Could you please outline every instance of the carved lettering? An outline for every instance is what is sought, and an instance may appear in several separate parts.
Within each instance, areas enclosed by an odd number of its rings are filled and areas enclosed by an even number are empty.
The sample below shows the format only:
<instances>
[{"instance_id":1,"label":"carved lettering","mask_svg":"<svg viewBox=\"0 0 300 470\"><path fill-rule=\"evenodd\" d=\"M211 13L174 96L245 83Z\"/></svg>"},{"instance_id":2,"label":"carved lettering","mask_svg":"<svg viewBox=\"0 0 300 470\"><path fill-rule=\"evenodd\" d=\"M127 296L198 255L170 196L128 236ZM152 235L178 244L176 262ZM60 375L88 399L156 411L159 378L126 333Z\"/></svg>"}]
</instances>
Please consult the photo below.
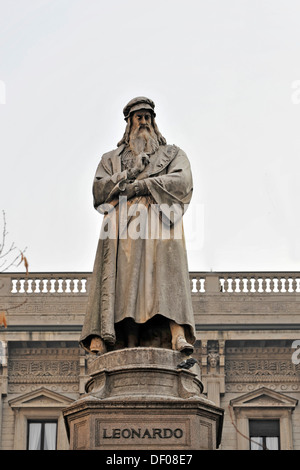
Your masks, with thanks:
<instances>
[{"instance_id":1,"label":"carved lettering","mask_svg":"<svg viewBox=\"0 0 300 470\"><path fill-rule=\"evenodd\" d=\"M174 429L168 428L147 428L143 430L140 428L123 428L125 429L118 428L114 428L110 430L104 427L102 437L104 439L140 439L169 439L173 438L178 439L182 438L184 433L183 429L179 428Z\"/></svg>"}]
</instances>

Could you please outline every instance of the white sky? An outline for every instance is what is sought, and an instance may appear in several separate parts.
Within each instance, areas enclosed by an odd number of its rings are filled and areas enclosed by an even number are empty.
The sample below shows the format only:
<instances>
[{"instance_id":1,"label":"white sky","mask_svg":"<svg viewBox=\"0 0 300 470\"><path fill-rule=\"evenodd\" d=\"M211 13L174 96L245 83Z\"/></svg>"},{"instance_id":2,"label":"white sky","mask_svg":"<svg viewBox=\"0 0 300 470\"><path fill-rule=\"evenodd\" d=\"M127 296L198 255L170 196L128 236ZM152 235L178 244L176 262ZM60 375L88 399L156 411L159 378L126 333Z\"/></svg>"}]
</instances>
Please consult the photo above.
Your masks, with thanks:
<instances>
[{"instance_id":1,"label":"white sky","mask_svg":"<svg viewBox=\"0 0 300 470\"><path fill-rule=\"evenodd\" d=\"M130 0L0 0L0 173L0 208L6 212L10 241L14 240L20 248L26 247L30 271L92 271L102 217L93 209L91 188L96 167L102 154L114 148L124 133L123 107L133 97L143 95L155 100L158 127L169 143L178 145L187 153L193 169L194 195L184 220L190 271L298 271L300 261L299 181L300 121L300 81L300 0L154 0L147 2Z\"/></svg>"}]
</instances>

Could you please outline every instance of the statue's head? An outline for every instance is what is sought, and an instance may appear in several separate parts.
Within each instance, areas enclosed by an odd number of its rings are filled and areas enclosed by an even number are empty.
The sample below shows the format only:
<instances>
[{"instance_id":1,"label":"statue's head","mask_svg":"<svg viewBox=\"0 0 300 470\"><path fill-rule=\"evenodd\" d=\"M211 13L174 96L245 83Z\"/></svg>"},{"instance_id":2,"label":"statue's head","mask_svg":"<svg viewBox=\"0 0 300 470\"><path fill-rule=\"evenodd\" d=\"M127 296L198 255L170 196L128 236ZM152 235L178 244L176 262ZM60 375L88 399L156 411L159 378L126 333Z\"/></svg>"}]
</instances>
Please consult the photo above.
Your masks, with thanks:
<instances>
[{"instance_id":1,"label":"statue's head","mask_svg":"<svg viewBox=\"0 0 300 470\"><path fill-rule=\"evenodd\" d=\"M156 115L154 111L155 105L153 101L145 97L138 97L133 99L123 108L124 119L128 122L133 113L143 110L146 111L146 110L155 118Z\"/></svg>"},{"instance_id":2,"label":"statue's head","mask_svg":"<svg viewBox=\"0 0 300 470\"><path fill-rule=\"evenodd\" d=\"M219 363L219 354L216 352L209 352L208 355L208 362L211 367L212 368L216 368Z\"/></svg>"},{"instance_id":3,"label":"statue's head","mask_svg":"<svg viewBox=\"0 0 300 470\"><path fill-rule=\"evenodd\" d=\"M118 144L119 147L121 144L130 145L131 149L136 153L143 151L147 153L151 153L157 149L161 145L165 145L166 141L159 131L156 124L155 119L156 115L154 110L155 106L154 102L148 98L144 97L138 97L131 100L123 109L124 118L127 123L124 135L122 139Z\"/></svg>"}]
</instances>

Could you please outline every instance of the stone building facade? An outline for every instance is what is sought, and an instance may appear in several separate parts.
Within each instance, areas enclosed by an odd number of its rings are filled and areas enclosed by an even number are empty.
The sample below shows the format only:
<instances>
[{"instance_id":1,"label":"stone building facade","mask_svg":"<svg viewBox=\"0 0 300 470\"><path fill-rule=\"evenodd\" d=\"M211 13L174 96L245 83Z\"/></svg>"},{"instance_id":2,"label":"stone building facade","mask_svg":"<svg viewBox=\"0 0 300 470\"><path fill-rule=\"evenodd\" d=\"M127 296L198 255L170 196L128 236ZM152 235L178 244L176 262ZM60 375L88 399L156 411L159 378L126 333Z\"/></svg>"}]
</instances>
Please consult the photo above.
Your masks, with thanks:
<instances>
[{"instance_id":1,"label":"stone building facade","mask_svg":"<svg viewBox=\"0 0 300 470\"><path fill-rule=\"evenodd\" d=\"M194 356L199 362L205 395L225 411L222 437L221 450L271 449L296 450L300 449L300 340L300 275L296 273L209 273L190 272L190 281L197 334L197 341ZM26 276L19 274L0 274L0 450L44 448L63 450L68 449L68 440L62 410L84 393L89 367L94 358L79 348L78 341L84 317L91 273L39 273Z\"/></svg>"}]
</instances>

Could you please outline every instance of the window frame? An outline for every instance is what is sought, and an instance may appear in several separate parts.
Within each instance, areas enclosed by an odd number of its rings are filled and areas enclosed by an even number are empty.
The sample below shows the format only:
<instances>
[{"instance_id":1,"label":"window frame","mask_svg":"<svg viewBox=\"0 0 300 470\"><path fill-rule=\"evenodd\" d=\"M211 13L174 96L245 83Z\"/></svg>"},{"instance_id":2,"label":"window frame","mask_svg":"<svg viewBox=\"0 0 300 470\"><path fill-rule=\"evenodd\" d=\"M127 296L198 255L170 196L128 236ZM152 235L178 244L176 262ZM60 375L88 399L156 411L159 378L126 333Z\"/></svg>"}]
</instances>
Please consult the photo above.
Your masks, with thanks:
<instances>
[{"instance_id":1,"label":"window frame","mask_svg":"<svg viewBox=\"0 0 300 470\"><path fill-rule=\"evenodd\" d=\"M27 434L26 445L26 449L29 450L29 436L30 424L41 424L41 448L36 450L45 450L44 448L45 442L44 437L45 439L45 424L51 423L55 423L56 424L55 435L55 449L52 450L57 450L57 446L58 428L58 419L53 419L44 417L46 418L42 419L27 419Z\"/></svg>"},{"instance_id":2,"label":"window frame","mask_svg":"<svg viewBox=\"0 0 300 470\"><path fill-rule=\"evenodd\" d=\"M255 439L260 438L262 439L262 444L258 443L257 443L259 447L263 447L258 449L256 450L272 450L267 448L267 444L266 440L272 437L276 437L278 441L278 449L275 450L280 450L280 419L276 418L275 419L271 418L267 419L261 418L250 418L248 419L249 431L249 450L255 450L257 449L252 449L251 446L253 442L256 443ZM254 421L263 423L270 422L272 421L277 423L278 427L278 432L276 429L276 433L275 435L275 431L273 435L267 435L263 433L265 432L260 431L257 433L251 433L251 421L253 422Z\"/></svg>"},{"instance_id":3,"label":"window frame","mask_svg":"<svg viewBox=\"0 0 300 470\"><path fill-rule=\"evenodd\" d=\"M46 420L46 421L57 420L57 437L56 444L57 450L69 450L69 441L62 411L74 401L74 399L48 389L45 387L41 387L35 390L13 398L8 403L14 414L14 435L13 446L14 450L27 450L27 420L35 421Z\"/></svg>"},{"instance_id":4,"label":"window frame","mask_svg":"<svg viewBox=\"0 0 300 470\"><path fill-rule=\"evenodd\" d=\"M280 432L280 450L293 450L292 414L298 403L297 399L271 389L266 387L260 387L257 389L232 399L229 404L233 411L235 421L237 445L237 450L249 450L250 446L249 427L249 419L261 419L265 420L270 419L275 420L279 420Z\"/></svg>"}]
</instances>

